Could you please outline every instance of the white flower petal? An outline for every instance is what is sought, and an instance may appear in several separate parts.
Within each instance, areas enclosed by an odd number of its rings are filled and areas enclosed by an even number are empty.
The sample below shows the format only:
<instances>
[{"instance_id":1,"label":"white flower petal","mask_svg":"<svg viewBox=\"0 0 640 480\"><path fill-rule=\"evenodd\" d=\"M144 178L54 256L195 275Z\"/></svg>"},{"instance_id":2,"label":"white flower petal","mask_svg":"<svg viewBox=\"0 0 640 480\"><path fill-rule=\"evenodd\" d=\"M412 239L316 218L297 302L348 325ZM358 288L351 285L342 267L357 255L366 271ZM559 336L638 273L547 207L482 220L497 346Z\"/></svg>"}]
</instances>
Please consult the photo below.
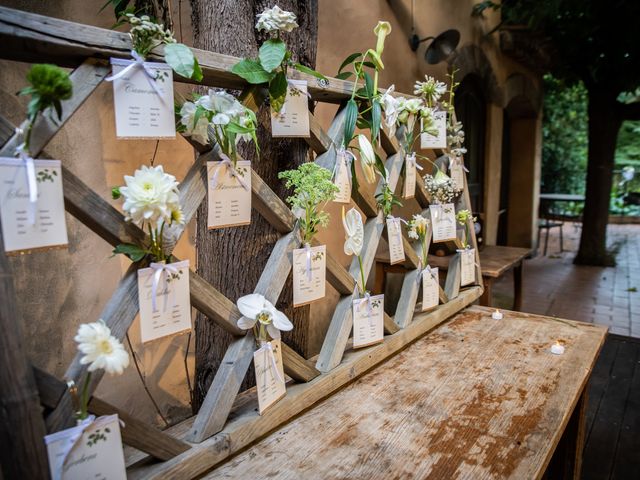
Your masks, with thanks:
<instances>
[{"instance_id":1,"label":"white flower petal","mask_svg":"<svg viewBox=\"0 0 640 480\"><path fill-rule=\"evenodd\" d=\"M272 339L280 339L281 337L280 330L277 329L274 325L270 324L266 326L266 328L269 335Z\"/></svg>"},{"instance_id":2,"label":"white flower petal","mask_svg":"<svg viewBox=\"0 0 640 480\"><path fill-rule=\"evenodd\" d=\"M244 316L255 320L256 316L263 310L266 308L266 304L271 305L270 302L267 302L264 296L259 294L254 293L242 297L237 300L237 306L240 311Z\"/></svg>"},{"instance_id":3,"label":"white flower petal","mask_svg":"<svg viewBox=\"0 0 640 480\"><path fill-rule=\"evenodd\" d=\"M282 331L289 331L293 329L293 325L284 313L276 310L276 312L273 318L273 325L278 329Z\"/></svg>"},{"instance_id":4,"label":"white flower petal","mask_svg":"<svg viewBox=\"0 0 640 480\"><path fill-rule=\"evenodd\" d=\"M242 329L244 330L248 330L252 328L253 328L256 323L256 319L254 318L249 318L245 316L242 316L237 322L237 326Z\"/></svg>"}]
</instances>

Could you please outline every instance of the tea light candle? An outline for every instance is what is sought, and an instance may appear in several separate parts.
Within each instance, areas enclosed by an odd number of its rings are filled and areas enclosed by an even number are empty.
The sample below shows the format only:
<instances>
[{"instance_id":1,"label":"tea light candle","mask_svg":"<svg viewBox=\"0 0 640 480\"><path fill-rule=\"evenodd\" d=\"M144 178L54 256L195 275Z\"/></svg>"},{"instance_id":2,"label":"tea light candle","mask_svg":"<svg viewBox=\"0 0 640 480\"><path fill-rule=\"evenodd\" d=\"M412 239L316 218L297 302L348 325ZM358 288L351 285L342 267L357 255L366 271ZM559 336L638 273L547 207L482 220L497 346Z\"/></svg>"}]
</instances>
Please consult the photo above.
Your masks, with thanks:
<instances>
[{"instance_id":1,"label":"tea light candle","mask_svg":"<svg viewBox=\"0 0 640 480\"><path fill-rule=\"evenodd\" d=\"M497 308L492 314L492 318L495 320L501 320L503 319L503 315Z\"/></svg>"},{"instance_id":2,"label":"tea light candle","mask_svg":"<svg viewBox=\"0 0 640 480\"><path fill-rule=\"evenodd\" d=\"M553 345L552 345L550 350L552 354L558 355L562 355L565 351L565 347L558 341L555 341L557 342Z\"/></svg>"}]
</instances>

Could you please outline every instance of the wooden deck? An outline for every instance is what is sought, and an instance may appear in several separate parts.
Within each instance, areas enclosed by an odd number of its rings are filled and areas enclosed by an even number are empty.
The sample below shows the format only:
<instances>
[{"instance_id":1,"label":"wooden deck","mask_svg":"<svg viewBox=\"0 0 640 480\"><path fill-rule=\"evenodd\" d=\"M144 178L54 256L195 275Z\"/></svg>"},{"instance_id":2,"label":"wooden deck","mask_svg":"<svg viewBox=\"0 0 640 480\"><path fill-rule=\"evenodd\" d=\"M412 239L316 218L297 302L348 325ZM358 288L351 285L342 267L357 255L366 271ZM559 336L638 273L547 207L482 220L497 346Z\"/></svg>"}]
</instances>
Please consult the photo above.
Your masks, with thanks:
<instances>
[{"instance_id":1,"label":"wooden deck","mask_svg":"<svg viewBox=\"0 0 640 480\"><path fill-rule=\"evenodd\" d=\"M582 476L583 480L632 479L640 478L640 340L616 335L609 335L593 372L589 389L589 403L587 411L587 427Z\"/></svg>"}]
</instances>

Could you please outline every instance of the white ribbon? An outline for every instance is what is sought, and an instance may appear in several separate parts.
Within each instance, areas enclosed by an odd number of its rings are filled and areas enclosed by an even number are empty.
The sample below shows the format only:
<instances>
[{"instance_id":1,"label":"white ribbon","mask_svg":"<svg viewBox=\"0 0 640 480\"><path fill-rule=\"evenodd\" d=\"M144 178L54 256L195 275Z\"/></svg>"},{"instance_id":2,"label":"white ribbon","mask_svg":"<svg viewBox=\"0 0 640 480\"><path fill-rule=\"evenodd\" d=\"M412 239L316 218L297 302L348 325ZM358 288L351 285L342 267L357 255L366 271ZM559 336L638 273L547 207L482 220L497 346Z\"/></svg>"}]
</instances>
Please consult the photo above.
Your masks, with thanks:
<instances>
[{"instance_id":1,"label":"white ribbon","mask_svg":"<svg viewBox=\"0 0 640 480\"><path fill-rule=\"evenodd\" d=\"M344 161L350 185L352 182L352 178L351 165L355 158L354 154L350 151L346 150L344 146L340 146L337 152L337 156ZM332 177L332 181L337 174L338 170L340 166L339 161L341 160L337 160L334 166Z\"/></svg>"},{"instance_id":2,"label":"white ribbon","mask_svg":"<svg viewBox=\"0 0 640 480\"><path fill-rule=\"evenodd\" d=\"M172 264L158 263L151 263L150 268L154 270L152 282L152 308L154 313L157 312L157 291L161 276L164 278L164 283L165 287L168 287L167 275L172 274L178 274L178 268ZM172 301L172 306L175 306L175 298ZM166 309L166 301L163 307L164 312Z\"/></svg>"},{"instance_id":3,"label":"white ribbon","mask_svg":"<svg viewBox=\"0 0 640 480\"><path fill-rule=\"evenodd\" d=\"M311 253L312 255L311 248L309 244L310 243L305 243L304 246L306 258L306 272L308 281L311 282L312 278L312 262Z\"/></svg>"},{"instance_id":4,"label":"white ribbon","mask_svg":"<svg viewBox=\"0 0 640 480\"><path fill-rule=\"evenodd\" d=\"M275 356L271 342L263 342L258 352L264 352L265 358L265 363L272 371L273 375L276 379L282 383L285 383L285 380L280 373ZM265 374L264 381L264 385L266 386L267 379Z\"/></svg>"},{"instance_id":5,"label":"white ribbon","mask_svg":"<svg viewBox=\"0 0 640 480\"><path fill-rule=\"evenodd\" d=\"M358 305L358 311L362 310L363 305L366 305L367 309L367 316L369 320L369 324L370 326L374 326L372 318L372 305L370 293L366 291L363 299L361 299Z\"/></svg>"},{"instance_id":6,"label":"white ribbon","mask_svg":"<svg viewBox=\"0 0 640 480\"><path fill-rule=\"evenodd\" d=\"M415 167L418 170L422 171L423 167L417 163L416 156L416 154L417 153L413 152L405 157L408 165Z\"/></svg>"},{"instance_id":7,"label":"white ribbon","mask_svg":"<svg viewBox=\"0 0 640 480\"><path fill-rule=\"evenodd\" d=\"M449 156L449 161L450 159L449 166L449 171L451 172L454 165L460 165L465 172L469 174L469 171L465 165L461 157L453 156L454 157Z\"/></svg>"},{"instance_id":8,"label":"white ribbon","mask_svg":"<svg viewBox=\"0 0 640 480\"><path fill-rule=\"evenodd\" d=\"M391 215L387 215L387 220L390 220L394 226L394 232L390 232L397 236L397 240L401 243L402 243L402 237L401 228L400 224L403 223L406 225L408 225L407 221L399 217L395 217Z\"/></svg>"},{"instance_id":9,"label":"white ribbon","mask_svg":"<svg viewBox=\"0 0 640 480\"><path fill-rule=\"evenodd\" d=\"M33 158L29 154L25 147L25 143L23 143L16 148L16 152L22 161L25 167L27 179L27 183L29 195L29 199L28 220L31 225L35 225L38 194L37 180L35 170L35 163ZM16 134L23 135L23 131L20 129L16 129Z\"/></svg>"},{"instance_id":10,"label":"white ribbon","mask_svg":"<svg viewBox=\"0 0 640 480\"><path fill-rule=\"evenodd\" d=\"M234 167L229 157L223 153L220 153L219 155L221 159L220 164L213 176L211 180L211 188L215 189L218 183L218 178L222 167L226 167L230 172L230 176L236 179L245 190L249 190L250 188L237 171Z\"/></svg>"},{"instance_id":11,"label":"white ribbon","mask_svg":"<svg viewBox=\"0 0 640 480\"><path fill-rule=\"evenodd\" d=\"M53 473L53 480L61 480L65 463L73 448L77 445L86 429L92 425L96 417L90 414L88 417L80 421L78 425L64 431L65 438L65 442L61 449L61 455L56 456L55 463L52 467ZM45 439L50 444L54 439L49 436Z\"/></svg>"},{"instance_id":12,"label":"white ribbon","mask_svg":"<svg viewBox=\"0 0 640 480\"><path fill-rule=\"evenodd\" d=\"M117 73L105 78L105 80L110 82L122 78L133 70L139 68L143 70L147 78L149 83L156 93L160 98L162 102L166 102L157 84L156 80L157 74L145 62L144 58L134 50L131 50L131 54L134 60L133 63L130 64Z\"/></svg>"}]
</instances>

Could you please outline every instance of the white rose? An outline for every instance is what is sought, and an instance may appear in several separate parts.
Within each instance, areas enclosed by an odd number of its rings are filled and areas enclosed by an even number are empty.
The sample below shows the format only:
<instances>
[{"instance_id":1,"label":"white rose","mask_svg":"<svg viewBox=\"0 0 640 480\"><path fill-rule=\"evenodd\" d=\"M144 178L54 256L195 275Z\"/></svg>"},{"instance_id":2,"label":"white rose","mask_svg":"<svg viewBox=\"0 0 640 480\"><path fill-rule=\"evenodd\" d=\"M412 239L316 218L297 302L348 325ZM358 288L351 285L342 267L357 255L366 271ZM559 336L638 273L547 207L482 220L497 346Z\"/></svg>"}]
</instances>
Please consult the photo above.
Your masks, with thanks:
<instances>
[{"instance_id":1,"label":"white rose","mask_svg":"<svg viewBox=\"0 0 640 480\"><path fill-rule=\"evenodd\" d=\"M267 9L257 16L258 19L255 28L259 31L265 31L269 33L277 31L291 32L294 29L298 27L296 20L297 19L296 15L290 12L280 9L277 5L270 9Z\"/></svg>"}]
</instances>

